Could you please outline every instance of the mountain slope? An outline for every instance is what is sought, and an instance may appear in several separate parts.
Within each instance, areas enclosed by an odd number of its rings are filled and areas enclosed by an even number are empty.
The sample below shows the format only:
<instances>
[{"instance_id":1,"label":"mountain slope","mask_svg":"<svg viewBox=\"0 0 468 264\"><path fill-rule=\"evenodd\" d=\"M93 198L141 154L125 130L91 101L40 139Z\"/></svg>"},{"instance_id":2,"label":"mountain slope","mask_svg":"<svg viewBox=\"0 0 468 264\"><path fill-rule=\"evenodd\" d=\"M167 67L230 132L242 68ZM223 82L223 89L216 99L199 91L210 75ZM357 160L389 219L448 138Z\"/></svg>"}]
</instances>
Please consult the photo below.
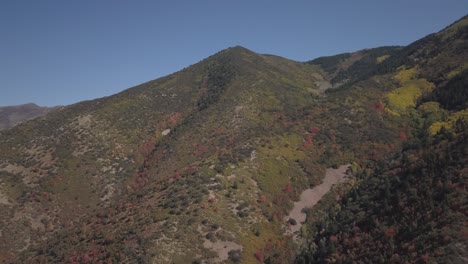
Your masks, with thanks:
<instances>
[{"instance_id":1,"label":"mountain slope","mask_svg":"<svg viewBox=\"0 0 468 264\"><path fill-rule=\"evenodd\" d=\"M441 263L465 263L467 258L466 249L467 243L463 223L466 219L466 198L465 184L467 179L466 170L468 149L467 143L466 124L454 133L440 134L434 139L428 138L427 146L417 145L391 158L388 164L381 164L371 172L360 169L355 170L355 176L362 183L341 198L338 204L329 208L328 213L319 222L310 222L310 230L314 230L311 242L301 255L296 259L296 263L316 263L331 262L346 263L356 261L363 261L367 263L398 263L407 262L426 263L430 262Z\"/></svg>"},{"instance_id":2,"label":"mountain slope","mask_svg":"<svg viewBox=\"0 0 468 264\"><path fill-rule=\"evenodd\" d=\"M347 53L326 57L322 57L306 62L313 65L319 65L326 73L332 84L337 85L358 80L371 76L375 73L375 69L386 60L398 54L403 47L382 47L378 48L363 50L352 53Z\"/></svg>"},{"instance_id":3,"label":"mountain slope","mask_svg":"<svg viewBox=\"0 0 468 264\"><path fill-rule=\"evenodd\" d=\"M229 163L236 164L251 155L254 143L274 132L265 134L276 111L295 113L295 108L301 108L313 101L316 96L312 81L321 80L321 75L313 75L314 68L276 57L258 55L237 46L219 53L176 74L138 86L111 97L76 104L57 111L39 120L26 123L1 134L3 194L6 202L2 205L9 214L5 214L3 225L9 230L1 239L4 252L21 249L43 239L54 241L54 237L60 237L62 232L71 232L78 223L88 222L92 225L99 225L92 217L94 210L108 210L122 204L136 204L153 202L161 205L150 210L158 224L168 216L181 214L167 207L169 197L161 197L167 190L168 181L193 174L202 180L226 169ZM139 209L137 219L129 223L126 217L118 218L125 220L125 225L117 221L109 232L122 236L139 221L147 219L150 212ZM192 207L199 207L198 203L205 202L208 183L201 181L192 194L194 201L199 201ZM70 248L51 255L63 260L69 257L78 246L70 243ZM16 217L25 218L27 228L19 228ZM16 243L9 243L9 238L14 232L17 238ZM157 243L158 231L147 243ZM127 258L142 254L133 252ZM202 246L197 251L209 251ZM187 258L193 258L196 254L192 253ZM130 212L118 212L125 216ZM208 167L215 166L216 171ZM193 236L199 236L198 230Z\"/></svg>"},{"instance_id":4,"label":"mountain slope","mask_svg":"<svg viewBox=\"0 0 468 264\"><path fill-rule=\"evenodd\" d=\"M301 63L274 56L257 54L241 47L229 48L179 72L132 88L112 96L68 106L0 133L0 205L1 211L0 260L9 263L56 262L86 263L103 261L112 262L189 263L193 261L254 263L273 259L282 263L293 262L299 245L283 233L287 228L286 217L303 190L320 184L325 168L346 164L360 164L369 170L376 170L386 157L419 138L414 131L440 132L444 126L450 129L463 113L463 102L455 109L445 109L442 101L451 100L441 90L460 91L458 78L466 74L460 64L467 55L463 48L466 42L465 27L453 31L453 26L437 34L441 47L432 45L433 40L416 42L408 47L389 47L365 51L345 62L327 59ZM434 59L438 64L437 69L432 68ZM330 82L336 88L328 89ZM302 229L302 236L309 235Z\"/></svg>"},{"instance_id":5,"label":"mountain slope","mask_svg":"<svg viewBox=\"0 0 468 264\"><path fill-rule=\"evenodd\" d=\"M465 185L467 178L466 168L468 150L466 128L468 122L466 90L468 73L464 67L467 57L467 18L465 17L437 34L433 34L402 49L403 53L393 59L393 68L375 69L386 74L389 69L394 69L394 76L401 86L387 94L380 106L391 116L411 115L411 135L405 135L406 140L401 151L388 155L376 165L369 167L368 163L353 167L354 178L359 184L346 186L328 195L338 197L338 204L326 203L309 212L308 225L310 242L305 244L302 252L296 259L295 263L319 263L328 262L345 263L359 261L374 263L465 263L467 258L466 252L467 242L463 224L466 219L466 197ZM355 89L363 82L340 87L337 93ZM427 83L431 84L425 90L421 89ZM421 92L414 96L415 91Z\"/></svg>"}]
</instances>

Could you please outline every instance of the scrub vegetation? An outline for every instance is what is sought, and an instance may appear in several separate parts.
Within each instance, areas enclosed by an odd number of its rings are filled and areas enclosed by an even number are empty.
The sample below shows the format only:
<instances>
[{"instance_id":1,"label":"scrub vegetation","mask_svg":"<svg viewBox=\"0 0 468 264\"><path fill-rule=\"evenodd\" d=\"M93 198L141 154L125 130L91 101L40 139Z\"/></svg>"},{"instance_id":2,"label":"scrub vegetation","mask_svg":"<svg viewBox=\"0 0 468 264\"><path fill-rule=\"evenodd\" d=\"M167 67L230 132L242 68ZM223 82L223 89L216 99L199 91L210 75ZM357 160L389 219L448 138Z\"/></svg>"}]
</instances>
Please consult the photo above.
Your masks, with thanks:
<instances>
[{"instance_id":1,"label":"scrub vegetation","mask_svg":"<svg viewBox=\"0 0 468 264\"><path fill-rule=\"evenodd\" d=\"M82 102L55 110L44 116L0 132L0 263L312 263L347 263L360 260L371 263L432 263L466 259L466 236L461 225L466 219L466 136L467 113L466 80L468 72L462 66L468 59L466 48L468 30L465 17L445 30L404 47L385 47L320 58L307 62L297 62L275 56L258 54L241 47L228 48L174 74L136 86L113 96ZM303 191L320 185L327 169L345 164L351 164L346 182L333 186L317 205L307 209L307 220L294 235L285 233L288 225L301 225L287 217Z\"/></svg>"}]
</instances>

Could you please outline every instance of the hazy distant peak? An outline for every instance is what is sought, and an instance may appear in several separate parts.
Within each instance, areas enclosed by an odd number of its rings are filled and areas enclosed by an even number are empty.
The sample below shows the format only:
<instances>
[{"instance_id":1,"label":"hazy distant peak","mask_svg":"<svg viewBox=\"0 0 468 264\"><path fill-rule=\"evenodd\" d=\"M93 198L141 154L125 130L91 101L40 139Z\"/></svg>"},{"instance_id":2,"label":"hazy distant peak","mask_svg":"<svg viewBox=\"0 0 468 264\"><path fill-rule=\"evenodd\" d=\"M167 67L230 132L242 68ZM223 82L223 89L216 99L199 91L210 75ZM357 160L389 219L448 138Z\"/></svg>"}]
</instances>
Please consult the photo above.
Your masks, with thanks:
<instances>
[{"instance_id":1,"label":"hazy distant peak","mask_svg":"<svg viewBox=\"0 0 468 264\"><path fill-rule=\"evenodd\" d=\"M42 116L54 109L55 108L43 107L39 106L34 103L27 103L25 104L17 105L0 107L0 130L7 129L12 127L18 124L31 119Z\"/></svg>"}]
</instances>

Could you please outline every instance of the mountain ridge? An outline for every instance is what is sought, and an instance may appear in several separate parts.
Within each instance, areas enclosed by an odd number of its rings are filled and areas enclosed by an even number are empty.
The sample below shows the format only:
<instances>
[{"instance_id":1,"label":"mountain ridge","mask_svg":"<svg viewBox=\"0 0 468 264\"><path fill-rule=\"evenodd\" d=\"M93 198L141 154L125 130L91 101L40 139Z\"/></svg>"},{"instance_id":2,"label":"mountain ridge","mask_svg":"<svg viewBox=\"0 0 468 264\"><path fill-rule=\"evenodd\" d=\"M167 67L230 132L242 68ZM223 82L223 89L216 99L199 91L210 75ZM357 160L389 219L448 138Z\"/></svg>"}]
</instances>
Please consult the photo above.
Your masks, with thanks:
<instances>
[{"instance_id":1,"label":"mountain ridge","mask_svg":"<svg viewBox=\"0 0 468 264\"><path fill-rule=\"evenodd\" d=\"M12 127L22 122L38 117L42 116L53 110L57 109L59 107L42 107L37 105L33 103L27 103L25 104L8 106L4 106L0 107L0 130L7 129Z\"/></svg>"},{"instance_id":2,"label":"mountain ridge","mask_svg":"<svg viewBox=\"0 0 468 264\"><path fill-rule=\"evenodd\" d=\"M295 262L298 250L306 250L308 245L300 242L314 236L312 224L300 229L298 242L284 236L285 217L303 190L319 185L326 168L351 163L350 185L338 187L342 191L362 183L361 175L379 174L386 160L398 164L393 155L405 149L418 149L423 140L431 141L442 133L460 135L456 125L464 119L463 98L458 109L443 108L451 99L439 91L463 92L463 63L467 59L465 26L450 33L435 35L405 47L387 47L365 50L335 58L320 58L305 63L274 56L258 54L239 46L226 49L180 71L133 87L111 96L77 103L51 112L47 115L0 132L0 207L4 213L1 217L0 260L8 263L59 262L84 263L103 261L117 262L189 263L199 261L256 263L274 259L284 263ZM323 250L318 253L308 251L303 255L323 259L334 253ZM327 197L318 206L333 205L333 198ZM315 219L310 211L308 219Z\"/></svg>"}]
</instances>

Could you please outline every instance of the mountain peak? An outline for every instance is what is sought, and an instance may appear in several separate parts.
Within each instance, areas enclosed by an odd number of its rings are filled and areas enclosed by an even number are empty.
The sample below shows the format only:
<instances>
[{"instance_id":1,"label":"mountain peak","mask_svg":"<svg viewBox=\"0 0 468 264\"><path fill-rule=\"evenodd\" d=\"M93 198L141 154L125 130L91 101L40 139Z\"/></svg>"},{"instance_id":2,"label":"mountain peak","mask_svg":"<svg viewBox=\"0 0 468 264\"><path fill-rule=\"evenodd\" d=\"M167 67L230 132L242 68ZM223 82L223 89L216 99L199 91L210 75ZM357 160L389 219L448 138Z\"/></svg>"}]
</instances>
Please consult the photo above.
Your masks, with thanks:
<instances>
[{"instance_id":1,"label":"mountain peak","mask_svg":"<svg viewBox=\"0 0 468 264\"><path fill-rule=\"evenodd\" d=\"M256 53L244 47L237 45L238 46L229 47L215 54L228 54L231 56L242 56L248 54L252 55Z\"/></svg>"},{"instance_id":2,"label":"mountain peak","mask_svg":"<svg viewBox=\"0 0 468 264\"><path fill-rule=\"evenodd\" d=\"M235 46L226 48L229 50L248 50L248 49L242 46L238 45Z\"/></svg>"},{"instance_id":3,"label":"mountain peak","mask_svg":"<svg viewBox=\"0 0 468 264\"><path fill-rule=\"evenodd\" d=\"M260 55L244 47L240 46L232 46L234 47L229 47L218 52L210 56L203 61L208 64L229 65L236 68L244 68L249 61L256 57L259 59ZM204 65L203 62L200 66ZM195 66L197 65L192 65Z\"/></svg>"}]
</instances>

